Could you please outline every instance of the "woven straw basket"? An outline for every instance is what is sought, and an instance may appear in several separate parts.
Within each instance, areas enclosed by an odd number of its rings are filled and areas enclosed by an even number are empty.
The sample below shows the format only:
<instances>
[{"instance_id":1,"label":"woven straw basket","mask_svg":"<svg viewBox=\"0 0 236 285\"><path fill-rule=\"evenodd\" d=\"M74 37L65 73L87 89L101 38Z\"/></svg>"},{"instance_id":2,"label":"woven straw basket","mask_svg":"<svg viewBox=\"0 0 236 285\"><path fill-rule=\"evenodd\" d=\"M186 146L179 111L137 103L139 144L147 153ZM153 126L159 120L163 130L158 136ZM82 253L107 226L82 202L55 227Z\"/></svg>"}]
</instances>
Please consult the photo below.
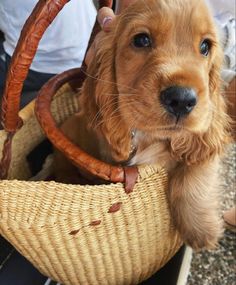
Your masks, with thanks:
<instances>
[{"instance_id":1,"label":"woven straw basket","mask_svg":"<svg viewBox=\"0 0 236 285\"><path fill-rule=\"evenodd\" d=\"M127 284L137 284L148 278L164 265L174 255L181 245L181 241L171 222L166 194L167 188L167 173L158 166L143 166L138 169L138 176L132 191L127 191L127 182L124 177L128 174L122 169L104 165L85 154L81 152L81 162L85 158L86 169L96 168L98 173L105 168L109 173L110 184L98 185L71 185L59 183L52 181L29 181L32 175L27 159L28 154L41 142L45 139L45 132L41 128L35 115L34 109L35 101L19 112L19 96L25 78L39 41L47 27L62 7L66 4L67 0L41 0L37 5L24 28L10 66L4 95L2 114L2 122L5 129L0 131L0 146L2 154L0 168L1 173L0 190L0 234L4 237L41 272L55 280L66 285ZM73 70L53 78L42 90L39 96L43 98L46 91L54 93L50 108L52 116L58 125L69 116L78 110L77 92L71 83L81 72L77 70ZM46 167L43 175L50 176L50 167ZM107 5L109 1L101 1L100 5ZM43 105L44 101L40 99L39 104ZM89 159L90 168L86 168ZM101 176L106 178L106 171ZM55 133L52 128L50 133Z\"/></svg>"}]
</instances>

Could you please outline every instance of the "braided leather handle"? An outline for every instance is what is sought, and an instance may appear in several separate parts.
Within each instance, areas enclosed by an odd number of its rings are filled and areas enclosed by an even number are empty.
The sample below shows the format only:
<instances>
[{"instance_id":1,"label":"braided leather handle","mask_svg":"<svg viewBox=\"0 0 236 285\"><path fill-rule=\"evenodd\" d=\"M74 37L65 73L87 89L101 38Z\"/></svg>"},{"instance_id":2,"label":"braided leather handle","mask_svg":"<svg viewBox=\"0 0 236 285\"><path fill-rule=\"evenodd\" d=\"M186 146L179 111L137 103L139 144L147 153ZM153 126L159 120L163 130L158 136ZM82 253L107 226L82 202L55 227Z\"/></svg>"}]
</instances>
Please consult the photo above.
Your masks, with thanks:
<instances>
[{"instance_id":1,"label":"braided leather handle","mask_svg":"<svg viewBox=\"0 0 236 285\"><path fill-rule=\"evenodd\" d=\"M58 127L51 113L51 104L53 97L64 83L72 82L76 82L77 87L80 87L86 76L83 70L85 67L83 63L82 68L66 71L50 79L41 89L38 95L35 106L35 112L39 122L46 135L56 148L60 150L74 165L87 172L105 180L113 182L125 182L125 189L126 193L130 193L132 191L137 179L138 173L137 167L125 167L113 166L98 160L88 154L82 150L76 145L70 141ZM99 26L95 24L90 40L90 44L95 36ZM100 8L103 6L111 6L111 1L100 1Z\"/></svg>"},{"instance_id":2,"label":"braided leather handle","mask_svg":"<svg viewBox=\"0 0 236 285\"><path fill-rule=\"evenodd\" d=\"M3 98L2 105L2 124L7 132L15 132L20 125L21 121L18 115L20 104L20 97L24 81L27 77L28 71L37 49L40 40L44 32L62 8L69 0L40 0L35 7L31 15L26 22L23 28L17 45L12 57L7 76Z\"/></svg>"},{"instance_id":3,"label":"braided leather handle","mask_svg":"<svg viewBox=\"0 0 236 285\"><path fill-rule=\"evenodd\" d=\"M31 64L38 47L39 42L47 28L51 23L60 11L69 0L39 0L32 13L26 22L23 28L17 45L12 57L7 76L4 93L3 95L1 121L4 128L8 132L15 132L21 125L21 120L18 114L20 106L20 97L24 81L26 78ZM99 0L100 7L107 6L111 6L112 0Z\"/></svg>"},{"instance_id":4,"label":"braided leather handle","mask_svg":"<svg viewBox=\"0 0 236 285\"><path fill-rule=\"evenodd\" d=\"M105 163L94 158L83 151L76 145L71 142L58 127L51 113L50 109L52 100L57 91L63 84L76 80L77 84L81 85L86 76L81 69L71 69L73 70L66 71L50 79L40 90L36 101L35 108L36 115L40 124L47 136L53 144L57 148L78 167L100 178L114 182L124 182L125 178L124 169L121 167L116 167Z\"/></svg>"},{"instance_id":5,"label":"braided leather handle","mask_svg":"<svg viewBox=\"0 0 236 285\"><path fill-rule=\"evenodd\" d=\"M47 28L67 2L71 0L39 0L32 13L26 22L22 30L20 38L12 57L7 76L2 104L2 124L7 132L13 135L21 125L21 120L18 114L20 106L20 97L24 81L26 78L31 64L38 47L39 42ZM57 89L64 83L74 79L83 81L80 70L73 70L62 74L53 78L40 90L37 102L36 112L43 128L46 133L55 146L63 152L77 165L95 175L104 179L114 182L125 182L125 188L127 193L131 191L136 181L138 172L136 167L130 168L115 167L95 159L81 150L76 145L72 144L56 126L55 122L50 113L50 103ZM8 163L4 165L5 158L4 154L0 165L6 170L0 177L6 177L10 161L10 155L7 159ZM112 0L99 0L99 4L100 8L106 6L111 8ZM92 33L90 43L94 36L95 32ZM4 149L3 154L7 152ZM48 92L48 96L44 95Z\"/></svg>"}]
</instances>

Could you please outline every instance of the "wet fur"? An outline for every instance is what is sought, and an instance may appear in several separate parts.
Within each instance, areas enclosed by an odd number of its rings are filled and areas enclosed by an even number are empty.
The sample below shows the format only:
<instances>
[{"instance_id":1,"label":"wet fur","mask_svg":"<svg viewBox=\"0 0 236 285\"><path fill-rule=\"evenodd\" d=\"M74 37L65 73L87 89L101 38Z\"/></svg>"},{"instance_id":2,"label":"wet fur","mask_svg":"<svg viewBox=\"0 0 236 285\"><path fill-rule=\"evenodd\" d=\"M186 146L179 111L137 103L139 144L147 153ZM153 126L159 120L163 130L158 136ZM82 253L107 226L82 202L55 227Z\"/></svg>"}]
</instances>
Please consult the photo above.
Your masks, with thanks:
<instances>
[{"instance_id":1,"label":"wet fur","mask_svg":"<svg viewBox=\"0 0 236 285\"><path fill-rule=\"evenodd\" d=\"M115 164L127 160L129 165L151 163L159 163L169 171L169 186L168 197L174 224L185 242L195 249L214 248L222 232L222 224L218 214L219 205L217 175L219 160L228 138L228 121L224 99L220 91L220 70L222 58L222 54L212 17L202 0L150 0L148 1L137 1L124 11L114 22L113 27L110 33L101 33L97 53L93 62L88 68L88 76L83 85L80 96L81 112L65 123L63 127L64 132L76 143L96 157ZM177 85L194 88L198 96L198 103L189 115L177 122L162 106L159 99L161 90L173 85ZM74 180L77 171L57 152L57 172L62 181L69 178ZM137 49L132 44L133 35L141 32L150 33L154 47L147 49ZM212 42L212 47L208 57L202 56L199 51L199 44L205 38L209 38ZM135 156L129 160L131 145L135 145L137 150ZM83 121L83 132L78 128ZM131 134L132 130L136 131L133 140ZM86 139L81 142L81 136Z\"/></svg>"}]
</instances>

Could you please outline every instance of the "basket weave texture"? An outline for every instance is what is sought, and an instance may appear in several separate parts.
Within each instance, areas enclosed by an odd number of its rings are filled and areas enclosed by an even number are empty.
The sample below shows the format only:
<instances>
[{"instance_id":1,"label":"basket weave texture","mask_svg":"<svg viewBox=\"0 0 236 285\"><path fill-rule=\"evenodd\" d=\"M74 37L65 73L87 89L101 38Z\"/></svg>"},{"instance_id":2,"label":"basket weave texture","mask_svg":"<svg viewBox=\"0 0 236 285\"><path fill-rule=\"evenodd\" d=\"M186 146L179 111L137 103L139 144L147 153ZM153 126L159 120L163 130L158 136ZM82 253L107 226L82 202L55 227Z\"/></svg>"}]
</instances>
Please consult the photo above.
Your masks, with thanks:
<instances>
[{"instance_id":1,"label":"basket weave texture","mask_svg":"<svg viewBox=\"0 0 236 285\"><path fill-rule=\"evenodd\" d=\"M165 192L167 179L165 172L155 167L140 168L139 180L131 194L126 194L122 184L92 186L66 185L53 182L38 182L2 181L0 185L0 211L1 215L0 222L0 233L8 240L45 275L64 284L76 285L83 284L136 284L148 278L160 268L174 255L180 244L178 236L171 225Z\"/></svg>"},{"instance_id":2,"label":"basket weave texture","mask_svg":"<svg viewBox=\"0 0 236 285\"><path fill-rule=\"evenodd\" d=\"M11 159L10 168L8 172L8 179L15 179L26 180L30 178L31 174L28 163L26 158L29 153L41 142L46 138L39 124L35 115L34 110L35 101L33 101L22 110L20 111L19 115L23 121L23 125L15 134L12 141L12 155ZM78 106L77 93L73 92L69 84L64 84L58 91L52 104L52 113L57 123L60 124L69 116L76 112L78 110ZM2 153L3 144L7 136L7 132L4 130L0 130L0 153Z\"/></svg>"},{"instance_id":3,"label":"basket weave texture","mask_svg":"<svg viewBox=\"0 0 236 285\"><path fill-rule=\"evenodd\" d=\"M174 255L181 245L181 240L172 225L166 196L167 186L167 175L165 171L157 166L144 166L139 168L139 177L132 193L126 194L122 183L99 185L71 185L53 182L28 182L19 180L29 179L31 174L25 158L32 149L45 138L33 113L33 103L21 111L20 115L23 119L24 125L16 134L13 139L13 154L8 179L19 179L17 180L0 180L0 234L4 237L45 275L66 285L127 284L137 284L148 278L164 265ZM77 93L72 90L69 84L65 84L58 90L52 105L52 112L59 124L78 109ZM4 137L4 131L1 131L0 136Z\"/></svg>"}]
</instances>

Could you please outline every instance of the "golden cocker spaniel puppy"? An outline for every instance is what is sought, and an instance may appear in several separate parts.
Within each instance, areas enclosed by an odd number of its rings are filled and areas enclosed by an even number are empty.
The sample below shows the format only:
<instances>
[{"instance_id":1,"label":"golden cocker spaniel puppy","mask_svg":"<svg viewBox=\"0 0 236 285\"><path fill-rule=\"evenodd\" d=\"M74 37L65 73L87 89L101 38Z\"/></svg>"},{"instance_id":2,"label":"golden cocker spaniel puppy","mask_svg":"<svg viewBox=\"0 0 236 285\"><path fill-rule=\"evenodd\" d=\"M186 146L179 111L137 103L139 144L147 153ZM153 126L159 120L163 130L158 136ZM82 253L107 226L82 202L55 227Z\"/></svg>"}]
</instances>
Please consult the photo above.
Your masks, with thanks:
<instances>
[{"instance_id":1,"label":"golden cocker spaniel puppy","mask_svg":"<svg viewBox=\"0 0 236 285\"><path fill-rule=\"evenodd\" d=\"M136 165L158 163L167 169L169 174L169 187L168 196L173 222L185 242L195 249L213 248L222 232L222 224L218 214L218 196L217 173L219 158L227 141L228 120L224 99L220 91L220 71L222 54L212 16L203 0L151 0L147 1L136 1L116 18L109 33L100 33L100 43L94 59L88 68L88 76L82 87L80 97L81 112L68 119L62 127L65 133L85 150L100 159L116 164ZM76 169L57 152L56 172L60 180L67 180L77 173Z\"/></svg>"}]
</instances>

